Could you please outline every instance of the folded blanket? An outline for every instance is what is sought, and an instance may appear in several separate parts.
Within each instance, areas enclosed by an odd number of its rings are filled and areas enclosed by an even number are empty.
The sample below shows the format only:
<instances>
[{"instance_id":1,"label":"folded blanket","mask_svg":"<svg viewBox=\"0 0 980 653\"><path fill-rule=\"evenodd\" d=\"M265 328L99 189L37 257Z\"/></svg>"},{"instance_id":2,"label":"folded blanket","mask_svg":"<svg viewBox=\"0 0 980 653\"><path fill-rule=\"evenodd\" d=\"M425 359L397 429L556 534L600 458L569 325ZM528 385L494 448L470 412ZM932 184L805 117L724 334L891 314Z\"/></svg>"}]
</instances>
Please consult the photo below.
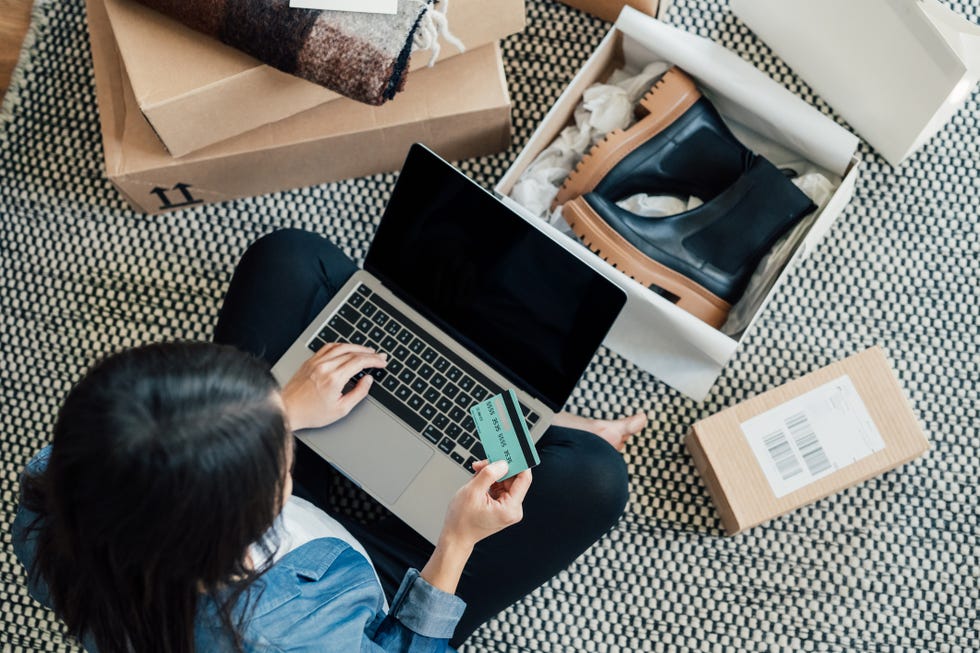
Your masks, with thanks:
<instances>
[{"instance_id":1,"label":"folded blanket","mask_svg":"<svg viewBox=\"0 0 980 653\"><path fill-rule=\"evenodd\" d=\"M394 15L312 10L290 8L288 0L137 0L143 4L244 52L275 68L319 84L346 96L373 105L379 105L392 98L404 87L410 55L417 40L421 38L432 40L432 32L446 21L443 15L436 16L432 5L438 0L400 0L398 13Z\"/></svg>"}]
</instances>

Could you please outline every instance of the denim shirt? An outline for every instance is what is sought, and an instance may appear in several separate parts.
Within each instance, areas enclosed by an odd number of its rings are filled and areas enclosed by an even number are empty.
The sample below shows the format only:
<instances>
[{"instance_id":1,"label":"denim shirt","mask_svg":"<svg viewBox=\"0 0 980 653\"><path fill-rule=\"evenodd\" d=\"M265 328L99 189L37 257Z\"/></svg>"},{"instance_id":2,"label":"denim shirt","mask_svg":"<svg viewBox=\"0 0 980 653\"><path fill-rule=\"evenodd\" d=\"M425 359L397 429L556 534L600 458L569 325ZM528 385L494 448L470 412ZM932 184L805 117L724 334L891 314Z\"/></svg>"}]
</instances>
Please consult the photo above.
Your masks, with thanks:
<instances>
[{"instance_id":1,"label":"denim shirt","mask_svg":"<svg viewBox=\"0 0 980 653\"><path fill-rule=\"evenodd\" d=\"M384 608L384 597L370 563L346 542L335 538L319 538L311 541L287 553L256 582L236 608L250 615L243 633L246 651L278 653L308 651L433 653L452 650L447 643L466 605L460 598L437 589L421 578L417 570L409 569L387 612ZM202 597L198 610L195 630L196 648L200 651L232 651L231 642L221 628L213 601ZM36 533L28 529L37 515L20 504L12 526L14 551L21 564L29 570L36 553ZM44 472L50 453L50 445L37 454L28 465L24 473L35 475ZM36 600L51 608L47 588L41 580L33 577L29 582L29 591ZM89 652L98 651L90 639L83 636L82 643Z\"/></svg>"}]
</instances>

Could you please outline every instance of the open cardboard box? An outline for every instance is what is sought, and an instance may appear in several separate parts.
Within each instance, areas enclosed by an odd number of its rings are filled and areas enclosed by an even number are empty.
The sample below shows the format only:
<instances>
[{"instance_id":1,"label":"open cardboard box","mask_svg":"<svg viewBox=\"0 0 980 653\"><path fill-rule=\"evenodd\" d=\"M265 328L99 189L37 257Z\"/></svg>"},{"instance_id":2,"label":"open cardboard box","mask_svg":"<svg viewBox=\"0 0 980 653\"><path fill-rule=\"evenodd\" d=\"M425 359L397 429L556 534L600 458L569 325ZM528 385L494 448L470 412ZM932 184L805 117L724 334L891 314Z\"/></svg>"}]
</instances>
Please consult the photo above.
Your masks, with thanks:
<instances>
[{"instance_id":1,"label":"open cardboard box","mask_svg":"<svg viewBox=\"0 0 980 653\"><path fill-rule=\"evenodd\" d=\"M526 216L531 215L508 196L525 169L570 121L575 108L587 86L604 80L618 67L640 70L649 62L664 61L678 65L694 78L738 136L752 149L782 150L798 158L803 157L838 182L833 195L822 208L773 285L761 297L746 328L737 339L723 334L625 275L558 230L539 219L546 233L566 244L579 258L625 290L629 299L604 344L683 393L699 401L703 399L790 271L813 249L847 205L853 193L859 161L855 155L858 139L733 53L711 41L679 30L626 6L615 25L551 109L496 188L503 201Z\"/></svg>"},{"instance_id":2,"label":"open cardboard box","mask_svg":"<svg viewBox=\"0 0 980 653\"><path fill-rule=\"evenodd\" d=\"M436 68L417 71L409 81L405 91L382 107L371 107L349 99L339 99L177 159L171 157L141 113L119 57L103 0L86 0L107 176L137 210L153 213L400 169L409 146L420 139L450 161L497 152L508 148L511 133L510 104L499 46L495 43L447 60Z\"/></svg>"},{"instance_id":3,"label":"open cardboard box","mask_svg":"<svg viewBox=\"0 0 980 653\"><path fill-rule=\"evenodd\" d=\"M333 91L265 65L248 55L197 32L166 16L132 0L105 0L105 5L136 103L171 155L179 157L254 129L286 118L341 97ZM452 0L446 11L452 33L471 51L523 30L525 23L525 0L495 0L492 12L482 0ZM430 62L432 51L413 52L408 81ZM437 61L443 61L461 53L442 38Z\"/></svg>"},{"instance_id":4,"label":"open cardboard box","mask_svg":"<svg viewBox=\"0 0 980 653\"><path fill-rule=\"evenodd\" d=\"M980 29L936 0L821 0L817 2L786 2L782 0L732 0L731 11L758 35L892 165L899 165L939 131L965 102L980 78Z\"/></svg>"}]
</instances>

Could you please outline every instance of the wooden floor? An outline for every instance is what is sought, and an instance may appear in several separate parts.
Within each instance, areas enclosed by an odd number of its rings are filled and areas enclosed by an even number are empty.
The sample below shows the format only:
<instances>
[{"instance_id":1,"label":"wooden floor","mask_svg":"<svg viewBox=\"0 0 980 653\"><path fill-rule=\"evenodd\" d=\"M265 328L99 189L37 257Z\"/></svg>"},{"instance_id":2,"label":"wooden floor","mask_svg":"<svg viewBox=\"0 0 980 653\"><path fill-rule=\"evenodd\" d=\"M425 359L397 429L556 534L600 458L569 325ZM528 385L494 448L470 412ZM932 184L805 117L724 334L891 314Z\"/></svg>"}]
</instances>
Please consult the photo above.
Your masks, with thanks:
<instances>
[{"instance_id":1,"label":"wooden floor","mask_svg":"<svg viewBox=\"0 0 980 653\"><path fill-rule=\"evenodd\" d=\"M0 99L6 93L12 71L17 62L22 43L28 27L32 4L31 0L0 0Z\"/></svg>"}]
</instances>

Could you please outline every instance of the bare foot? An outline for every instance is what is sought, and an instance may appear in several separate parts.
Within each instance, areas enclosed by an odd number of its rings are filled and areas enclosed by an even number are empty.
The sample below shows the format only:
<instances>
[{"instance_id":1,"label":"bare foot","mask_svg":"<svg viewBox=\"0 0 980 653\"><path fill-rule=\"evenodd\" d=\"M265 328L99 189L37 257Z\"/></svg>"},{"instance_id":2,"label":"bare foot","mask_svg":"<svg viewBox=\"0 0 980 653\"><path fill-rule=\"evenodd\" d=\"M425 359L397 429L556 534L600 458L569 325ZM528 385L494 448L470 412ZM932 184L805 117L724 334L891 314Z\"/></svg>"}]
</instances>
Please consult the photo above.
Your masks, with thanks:
<instances>
[{"instance_id":1,"label":"bare foot","mask_svg":"<svg viewBox=\"0 0 980 653\"><path fill-rule=\"evenodd\" d=\"M556 415L553 421L555 425L578 429L590 432L605 440L618 451L622 452L631 436L643 430L648 422L647 416L642 412L615 420L601 420L586 418L563 411Z\"/></svg>"}]
</instances>

